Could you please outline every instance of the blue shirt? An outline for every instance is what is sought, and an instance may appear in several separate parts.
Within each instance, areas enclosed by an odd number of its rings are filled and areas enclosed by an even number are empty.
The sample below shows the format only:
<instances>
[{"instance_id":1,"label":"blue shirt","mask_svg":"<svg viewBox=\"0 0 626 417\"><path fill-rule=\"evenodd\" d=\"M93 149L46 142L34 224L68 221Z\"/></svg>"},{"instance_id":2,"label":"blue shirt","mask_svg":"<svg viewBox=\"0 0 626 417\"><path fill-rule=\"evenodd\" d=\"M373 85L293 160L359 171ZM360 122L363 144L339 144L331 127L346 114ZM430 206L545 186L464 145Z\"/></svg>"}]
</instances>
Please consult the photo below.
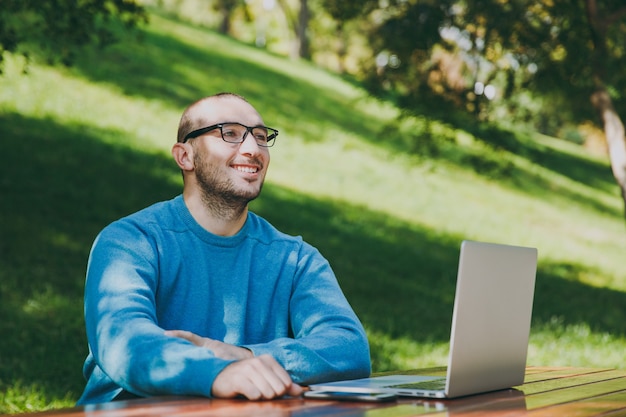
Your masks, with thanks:
<instances>
[{"instance_id":1,"label":"blue shirt","mask_svg":"<svg viewBox=\"0 0 626 417\"><path fill-rule=\"evenodd\" d=\"M183 339L164 336L164 330L187 330L199 335L250 349L255 355L270 354L285 368L295 382L302 384L368 376L371 370L368 345L365 331L343 294L329 264L317 250L299 238L281 233L262 218L250 212L242 229L235 236L223 237L209 233L193 219L181 197L159 203L110 224L96 238L89 258L85 291L85 317L89 351L83 370L88 383L78 404L86 404L110 401L123 390L142 396L171 394L210 396L214 377L232 361L217 358L208 348L198 347Z\"/></svg>"}]
</instances>

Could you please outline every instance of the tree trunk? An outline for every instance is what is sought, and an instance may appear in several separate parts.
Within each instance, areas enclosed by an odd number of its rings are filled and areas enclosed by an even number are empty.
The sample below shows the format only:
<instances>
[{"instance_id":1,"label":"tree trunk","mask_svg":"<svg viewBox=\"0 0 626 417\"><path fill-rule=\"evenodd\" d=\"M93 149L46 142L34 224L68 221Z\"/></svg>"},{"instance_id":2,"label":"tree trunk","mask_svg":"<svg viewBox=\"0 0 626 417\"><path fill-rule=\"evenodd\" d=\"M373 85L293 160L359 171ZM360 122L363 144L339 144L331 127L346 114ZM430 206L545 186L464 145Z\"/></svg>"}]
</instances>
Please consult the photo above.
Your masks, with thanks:
<instances>
[{"instance_id":1,"label":"tree trunk","mask_svg":"<svg viewBox=\"0 0 626 417\"><path fill-rule=\"evenodd\" d=\"M221 17L219 28L219 32L225 35L230 35L231 29L231 18L233 11L238 5L238 0L219 0L216 6L219 13Z\"/></svg>"},{"instance_id":2,"label":"tree trunk","mask_svg":"<svg viewBox=\"0 0 626 417\"><path fill-rule=\"evenodd\" d=\"M299 47L298 54L300 58L306 59L310 59L310 44L308 34L308 30L310 15L307 0L300 0L300 6L298 22L297 29L297 37L299 41Z\"/></svg>"},{"instance_id":3,"label":"tree trunk","mask_svg":"<svg viewBox=\"0 0 626 417\"><path fill-rule=\"evenodd\" d=\"M221 21L219 27L219 33L226 35L230 35L230 14L228 10L226 9L221 9L220 12L221 17Z\"/></svg>"},{"instance_id":4,"label":"tree trunk","mask_svg":"<svg viewBox=\"0 0 626 417\"><path fill-rule=\"evenodd\" d=\"M601 118L607 144L612 171L614 177L621 190L622 197L624 204L624 214L626 218L626 137L624 125L615 109L604 82L607 75L606 63L608 54L607 49L607 32L610 25L619 20L622 14L626 13L626 8L621 9L612 16L607 16L598 9L597 0L585 0L586 13L593 44L592 66L595 89L591 96L591 102Z\"/></svg>"},{"instance_id":5,"label":"tree trunk","mask_svg":"<svg viewBox=\"0 0 626 417\"><path fill-rule=\"evenodd\" d=\"M626 215L626 134L624 125L614 107L608 92L605 87L600 87L591 95L591 100L593 105L601 117L606 140L607 142L610 161L613 175L619 185L624 203L625 217Z\"/></svg>"},{"instance_id":6,"label":"tree trunk","mask_svg":"<svg viewBox=\"0 0 626 417\"><path fill-rule=\"evenodd\" d=\"M278 0L278 4L282 9L286 19L289 28L293 31L294 37L292 41L292 47L290 53L290 57L293 59L301 58L310 59L310 44L308 36L308 27L310 16L307 0L300 0L300 8L296 18L294 14L292 14L288 4L285 0Z\"/></svg>"},{"instance_id":7,"label":"tree trunk","mask_svg":"<svg viewBox=\"0 0 626 417\"><path fill-rule=\"evenodd\" d=\"M337 22L336 34L337 42L338 42L337 53L336 51L338 61L337 72L340 74L344 74L346 71L346 66L345 64L348 53L348 46L346 36L344 29L344 22Z\"/></svg>"}]
</instances>

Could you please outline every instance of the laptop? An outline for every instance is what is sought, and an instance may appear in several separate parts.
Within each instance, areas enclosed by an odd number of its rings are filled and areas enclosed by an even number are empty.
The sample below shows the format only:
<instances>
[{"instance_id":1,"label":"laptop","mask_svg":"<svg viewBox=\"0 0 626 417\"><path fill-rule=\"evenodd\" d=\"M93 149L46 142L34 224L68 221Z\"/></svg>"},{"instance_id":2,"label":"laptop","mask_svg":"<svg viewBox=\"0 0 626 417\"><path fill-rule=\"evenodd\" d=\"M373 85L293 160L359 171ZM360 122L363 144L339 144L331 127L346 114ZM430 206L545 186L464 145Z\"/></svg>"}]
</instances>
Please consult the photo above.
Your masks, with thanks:
<instances>
[{"instance_id":1,"label":"laptop","mask_svg":"<svg viewBox=\"0 0 626 417\"><path fill-rule=\"evenodd\" d=\"M506 389L523 384L525 372L535 286L537 258L537 249L533 248L465 240L461 245L451 331L447 375L418 375L424 372L416 371L414 375L390 375L309 385L309 389L340 392L391 392L401 396L435 398L453 398L475 394Z\"/></svg>"}]
</instances>

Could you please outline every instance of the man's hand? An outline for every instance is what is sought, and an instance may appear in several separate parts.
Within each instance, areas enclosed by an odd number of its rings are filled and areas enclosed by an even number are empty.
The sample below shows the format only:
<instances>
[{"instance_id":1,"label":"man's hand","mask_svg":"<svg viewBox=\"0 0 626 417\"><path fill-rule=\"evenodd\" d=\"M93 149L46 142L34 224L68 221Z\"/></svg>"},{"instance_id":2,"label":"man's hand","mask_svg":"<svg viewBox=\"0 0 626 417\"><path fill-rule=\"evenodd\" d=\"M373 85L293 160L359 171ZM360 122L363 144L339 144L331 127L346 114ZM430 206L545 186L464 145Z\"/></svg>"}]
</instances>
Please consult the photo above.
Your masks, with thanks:
<instances>
[{"instance_id":1,"label":"man's hand","mask_svg":"<svg viewBox=\"0 0 626 417\"><path fill-rule=\"evenodd\" d=\"M218 341L213 339L202 337L191 332L180 330L165 331L167 336L178 337L186 340L197 346L212 350L216 356L223 359L237 361L230 364L219 373L213 382L212 393L213 397L230 398L240 395L252 400L279 398L284 395L297 396L301 395L303 390L298 384L293 383L285 369L271 355L262 355L255 358L250 350Z\"/></svg>"},{"instance_id":2,"label":"man's hand","mask_svg":"<svg viewBox=\"0 0 626 417\"><path fill-rule=\"evenodd\" d=\"M251 400L270 399L280 397L284 395L297 396L301 395L303 390L298 384L293 383L285 369L270 355L262 355L260 356L231 363L218 374L213 383L212 392L213 397L230 398L241 395Z\"/></svg>"},{"instance_id":3,"label":"man's hand","mask_svg":"<svg viewBox=\"0 0 626 417\"><path fill-rule=\"evenodd\" d=\"M164 333L169 336L182 338L192 343L197 346L206 348L214 352L217 357L228 360L240 360L252 358L254 356L252 352L245 348L232 345L208 338L200 336L188 331L180 330L171 330Z\"/></svg>"}]
</instances>

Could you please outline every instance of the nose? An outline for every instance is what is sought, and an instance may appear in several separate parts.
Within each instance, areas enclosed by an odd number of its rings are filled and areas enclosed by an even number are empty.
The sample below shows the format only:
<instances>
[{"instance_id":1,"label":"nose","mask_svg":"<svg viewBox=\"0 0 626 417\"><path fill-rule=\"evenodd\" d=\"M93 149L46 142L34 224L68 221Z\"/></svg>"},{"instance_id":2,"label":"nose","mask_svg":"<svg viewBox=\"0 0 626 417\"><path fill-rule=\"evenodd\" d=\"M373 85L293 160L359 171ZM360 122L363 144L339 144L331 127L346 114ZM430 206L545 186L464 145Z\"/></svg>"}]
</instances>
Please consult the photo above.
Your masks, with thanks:
<instances>
[{"instance_id":1,"label":"nose","mask_svg":"<svg viewBox=\"0 0 626 417\"><path fill-rule=\"evenodd\" d=\"M240 143L239 149L240 153L245 154L254 155L260 153L261 149L254 137L252 133L248 131L245 136L243 142Z\"/></svg>"}]
</instances>

